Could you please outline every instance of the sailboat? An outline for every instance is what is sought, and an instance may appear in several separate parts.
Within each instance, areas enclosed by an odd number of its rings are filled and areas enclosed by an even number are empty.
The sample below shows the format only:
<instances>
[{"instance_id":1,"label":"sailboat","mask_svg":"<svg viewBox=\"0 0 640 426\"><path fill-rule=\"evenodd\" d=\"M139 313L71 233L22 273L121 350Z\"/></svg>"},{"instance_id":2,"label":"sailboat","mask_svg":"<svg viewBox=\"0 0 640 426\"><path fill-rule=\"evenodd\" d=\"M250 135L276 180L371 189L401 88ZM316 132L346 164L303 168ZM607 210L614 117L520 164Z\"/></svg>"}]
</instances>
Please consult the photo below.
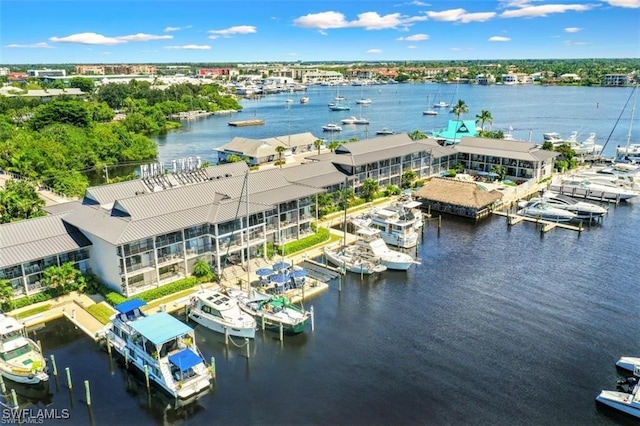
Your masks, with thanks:
<instances>
[{"instance_id":1,"label":"sailboat","mask_svg":"<svg viewBox=\"0 0 640 426\"><path fill-rule=\"evenodd\" d=\"M342 96L340 96L339 91L339 87L335 98L335 102L330 102L328 106L331 111L345 111L350 109L349 105L345 103L342 102L346 100L346 98Z\"/></svg>"},{"instance_id":2,"label":"sailboat","mask_svg":"<svg viewBox=\"0 0 640 426\"><path fill-rule=\"evenodd\" d=\"M423 111L423 115L435 116L439 114L438 113L436 110L432 109L428 109ZM429 95L427 95L427 104L429 104Z\"/></svg>"}]
</instances>

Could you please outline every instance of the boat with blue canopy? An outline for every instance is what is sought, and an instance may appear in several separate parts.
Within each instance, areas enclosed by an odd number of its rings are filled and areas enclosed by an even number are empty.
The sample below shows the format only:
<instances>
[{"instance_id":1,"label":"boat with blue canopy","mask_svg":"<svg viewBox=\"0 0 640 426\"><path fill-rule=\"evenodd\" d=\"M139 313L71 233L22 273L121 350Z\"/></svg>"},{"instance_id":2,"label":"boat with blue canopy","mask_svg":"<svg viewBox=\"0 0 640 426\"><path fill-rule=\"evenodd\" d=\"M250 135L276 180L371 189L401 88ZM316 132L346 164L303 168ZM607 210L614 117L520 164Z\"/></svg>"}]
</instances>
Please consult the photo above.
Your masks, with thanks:
<instances>
[{"instance_id":1,"label":"boat with blue canopy","mask_svg":"<svg viewBox=\"0 0 640 426\"><path fill-rule=\"evenodd\" d=\"M145 304L144 300L132 299L115 306L117 312L112 318L106 333L107 344L124 358L126 367L131 365L149 377L150 381L156 384L170 395L181 400L195 399L209 391L212 385L212 371L207 365L196 345L194 329L164 311L147 316L141 309Z\"/></svg>"}]
</instances>

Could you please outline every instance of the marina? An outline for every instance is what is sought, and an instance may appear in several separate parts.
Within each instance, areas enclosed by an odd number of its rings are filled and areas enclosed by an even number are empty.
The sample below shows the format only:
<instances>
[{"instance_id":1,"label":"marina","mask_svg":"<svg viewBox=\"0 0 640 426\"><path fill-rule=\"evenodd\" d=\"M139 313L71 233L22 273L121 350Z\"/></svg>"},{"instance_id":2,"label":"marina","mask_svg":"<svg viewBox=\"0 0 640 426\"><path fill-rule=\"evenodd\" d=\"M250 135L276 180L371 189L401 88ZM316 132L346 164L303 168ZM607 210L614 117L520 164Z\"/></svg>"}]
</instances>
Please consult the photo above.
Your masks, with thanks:
<instances>
[{"instance_id":1,"label":"marina","mask_svg":"<svg viewBox=\"0 0 640 426\"><path fill-rule=\"evenodd\" d=\"M50 309L61 317L45 321L29 334L39 340L47 357L55 356L59 371L51 381L51 407L69 409L74 422L118 423L118 413L127 412L131 421L170 424L205 424L215 412L216 421L235 424L296 423L401 424L511 423L542 424L633 424L625 416L593 403L600 390L609 388L618 375L614 364L621 354L638 354L639 323L629 320L629 314L640 300L630 276L637 275L636 254L638 211L634 201L611 203L606 219L577 233L549 232L542 237L530 226L505 226L500 212L477 222L445 214L437 229L425 222L413 251L421 261L404 272L389 270L367 276L339 273L339 267L328 269L320 249L297 255L294 263L329 278L327 284L303 299L307 310L312 302L318 326L279 340L277 333L258 329L250 345L225 344L224 335L196 325L194 336L204 360L215 359L217 376L215 389L185 408L145 402L161 400L141 379L112 364L108 353L99 349L90 336L94 324L84 317L83 299ZM85 399L81 385L68 390L63 371L68 365L75 381L90 380L95 400L90 411L76 401ZM171 310L180 321L190 323L182 312L189 296L153 308ZM237 264L225 271L231 283L248 274ZM523 365L536 370L536 387L523 382ZM564 392L566 400L561 405L550 395ZM510 411L495 402L501 398L511 401ZM575 359L585 360L582 370L575 370ZM377 409L382 398L391 409ZM552 226L560 228L576 225L559 223ZM33 399L30 406L38 406L42 400ZM534 218L522 218L520 223L533 222ZM287 404L279 403L286 391ZM263 420L266 414L279 421ZM201 119L211 125L212 117Z\"/></svg>"}]
</instances>

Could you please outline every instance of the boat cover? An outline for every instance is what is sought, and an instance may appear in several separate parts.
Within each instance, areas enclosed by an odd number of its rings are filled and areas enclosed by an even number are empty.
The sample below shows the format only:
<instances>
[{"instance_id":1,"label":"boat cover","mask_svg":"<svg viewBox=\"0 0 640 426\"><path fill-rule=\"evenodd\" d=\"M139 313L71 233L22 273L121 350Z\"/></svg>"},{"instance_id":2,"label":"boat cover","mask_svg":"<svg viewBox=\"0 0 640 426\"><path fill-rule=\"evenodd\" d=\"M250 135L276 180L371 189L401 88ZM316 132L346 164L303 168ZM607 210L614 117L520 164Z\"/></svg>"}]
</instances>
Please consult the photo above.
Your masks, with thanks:
<instances>
[{"instance_id":1,"label":"boat cover","mask_svg":"<svg viewBox=\"0 0 640 426\"><path fill-rule=\"evenodd\" d=\"M126 314L132 311L145 305L147 304L143 301L139 299L130 299L115 306L116 310L121 313Z\"/></svg>"},{"instance_id":2,"label":"boat cover","mask_svg":"<svg viewBox=\"0 0 640 426\"><path fill-rule=\"evenodd\" d=\"M193 329L169 314L165 312L160 312L150 316L139 319L130 323L131 327L155 345L160 345L177 337L191 333Z\"/></svg>"},{"instance_id":3,"label":"boat cover","mask_svg":"<svg viewBox=\"0 0 640 426\"><path fill-rule=\"evenodd\" d=\"M169 361L183 372L204 361L195 353L189 349L185 349L177 353L169 356Z\"/></svg>"}]
</instances>

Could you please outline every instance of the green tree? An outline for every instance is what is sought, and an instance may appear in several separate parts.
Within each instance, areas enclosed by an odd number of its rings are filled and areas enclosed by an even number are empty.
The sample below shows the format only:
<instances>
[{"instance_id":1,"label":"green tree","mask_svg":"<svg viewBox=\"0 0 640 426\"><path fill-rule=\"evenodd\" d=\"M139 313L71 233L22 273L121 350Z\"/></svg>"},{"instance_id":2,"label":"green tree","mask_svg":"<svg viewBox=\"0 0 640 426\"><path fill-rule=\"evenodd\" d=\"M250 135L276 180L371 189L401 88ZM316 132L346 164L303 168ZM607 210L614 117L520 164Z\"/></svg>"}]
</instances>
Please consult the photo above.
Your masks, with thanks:
<instances>
[{"instance_id":1,"label":"green tree","mask_svg":"<svg viewBox=\"0 0 640 426\"><path fill-rule=\"evenodd\" d=\"M316 139L314 142L314 146L317 150L318 151L318 155L320 155L321 151L321 149L324 145L324 141L321 139Z\"/></svg>"},{"instance_id":2,"label":"green tree","mask_svg":"<svg viewBox=\"0 0 640 426\"><path fill-rule=\"evenodd\" d=\"M81 275L80 271L76 269L73 262L67 262L59 266L51 266L43 270L42 282L53 290L59 295L63 295L69 293L71 287L75 282L77 277Z\"/></svg>"},{"instance_id":3,"label":"green tree","mask_svg":"<svg viewBox=\"0 0 640 426\"><path fill-rule=\"evenodd\" d=\"M83 102L75 100L54 100L42 105L35 110L32 117L29 121L29 125L31 129L38 131L49 125L56 123L68 124L79 127L88 127L92 122L87 106Z\"/></svg>"},{"instance_id":4,"label":"green tree","mask_svg":"<svg viewBox=\"0 0 640 426\"><path fill-rule=\"evenodd\" d=\"M405 171L404 171L401 177L401 185L403 189L406 189L411 188L412 185L417 176L416 172L412 170L407 170Z\"/></svg>"},{"instance_id":5,"label":"green tree","mask_svg":"<svg viewBox=\"0 0 640 426\"><path fill-rule=\"evenodd\" d=\"M494 165L491 170L491 172L495 173L498 175L498 179L502 181L505 179L506 175L506 168L502 165Z\"/></svg>"},{"instance_id":6,"label":"green tree","mask_svg":"<svg viewBox=\"0 0 640 426\"><path fill-rule=\"evenodd\" d=\"M397 186L392 184L386 185L385 192L387 196L398 195L401 193L401 189Z\"/></svg>"},{"instance_id":7,"label":"green tree","mask_svg":"<svg viewBox=\"0 0 640 426\"><path fill-rule=\"evenodd\" d=\"M369 178L364 180L361 187L361 194L363 198L367 201L371 201L379 189L379 183L377 180Z\"/></svg>"},{"instance_id":8,"label":"green tree","mask_svg":"<svg viewBox=\"0 0 640 426\"><path fill-rule=\"evenodd\" d=\"M464 101L460 99L459 99L456 104L452 109L453 113L457 115L456 116L457 121L459 121L462 114L468 113L468 107Z\"/></svg>"},{"instance_id":9,"label":"green tree","mask_svg":"<svg viewBox=\"0 0 640 426\"><path fill-rule=\"evenodd\" d=\"M12 309L13 293L13 288L10 281L6 279L0 279L0 299L2 302L3 306L7 306L10 311Z\"/></svg>"},{"instance_id":10,"label":"green tree","mask_svg":"<svg viewBox=\"0 0 640 426\"><path fill-rule=\"evenodd\" d=\"M93 93L95 86L94 82L91 78L81 77L72 77L69 81L69 86L73 88L78 88L83 92L87 94Z\"/></svg>"},{"instance_id":11,"label":"green tree","mask_svg":"<svg viewBox=\"0 0 640 426\"><path fill-rule=\"evenodd\" d=\"M546 141L542 144L542 148L543 150L554 151L554 146L553 142L549 141Z\"/></svg>"},{"instance_id":12,"label":"green tree","mask_svg":"<svg viewBox=\"0 0 640 426\"><path fill-rule=\"evenodd\" d=\"M282 157L286 149L284 146L280 145L275 148L275 150L278 155L278 162L281 169L282 167Z\"/></svg>"},{"instance_id":13,"label":"green tree","mask_svg":"<svg viewBox=\"0 0 640 426\"><path fill-rule=\"evenodd\" d=\"M482 130L483 132L485 123L489 123L490 125L493 121L493 118L491 113L487 110L481 110L481 112L480 113L476 115L476 123L479 123Z\"/></svg>"},{"instance_id":14,"label":"green tree","mask_svg":"<svg viewBox=\"0 0 640 426\"><path fill-rule=\"evenodd\" d=\"M214 277L214 274L209 263L203 259L198 259L193 266L193 275L200 279L205 279L209 281Z\"/></svg>"},{"instance_id":15,"label":"green tree","mask_svg":"<svg viewBox=\"0 0 640 426\"><path fill-rule=\"evenodd\" d=\"M46 202L40 198L33 185L25 181L19 180L8 180L5 184L5 188L0 190L0 223L3 223L47 215L43 210Z\"/></svg>"},{"instance_id":16,"label":"green tree","mask_svg":"<svg viewBox=\"0 0 640 426\"><path fill-rule=\"evenodd\" d=\"M414 131L408 134L409 138L414 141L428 138L428 136L424 133L418 130L414 130Z\"/></svg>"}]
</instances>

